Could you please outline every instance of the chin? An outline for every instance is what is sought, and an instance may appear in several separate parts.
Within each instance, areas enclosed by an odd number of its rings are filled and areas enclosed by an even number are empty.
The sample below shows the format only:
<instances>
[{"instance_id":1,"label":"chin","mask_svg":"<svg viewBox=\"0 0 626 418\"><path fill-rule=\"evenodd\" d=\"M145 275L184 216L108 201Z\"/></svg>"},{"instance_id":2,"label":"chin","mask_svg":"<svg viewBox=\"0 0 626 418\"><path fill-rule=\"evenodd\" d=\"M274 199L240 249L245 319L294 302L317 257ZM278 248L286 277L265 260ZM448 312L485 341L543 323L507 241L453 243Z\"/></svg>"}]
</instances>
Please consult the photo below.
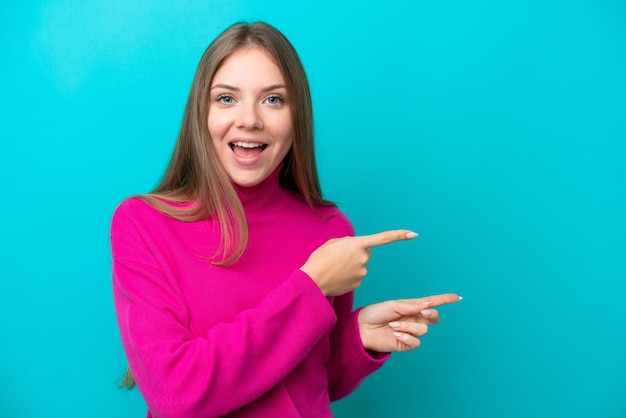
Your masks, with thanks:
<instances>
[{"instance_id":1,"label":"chin","mask_svg":"<svg viewBox=\"0 0 626 418\"><path fill-rule=\"evenodd\" d=\"M235 184L241 187L253 187L262 182L260 181L254 181L246 182L236 181L237 180L233 181Z\"/></svg>"},{"instance_id":2,"label":"chin","mask_svg":"<svg viewBox=\"0 0 626 418\"><path fill-rule=\"evenodd\" d=\"M259 175L257 176L230 176L232 182L239 186L244 187L252 187L257 185L268 177Z\"/></svg>"}]
</instances>

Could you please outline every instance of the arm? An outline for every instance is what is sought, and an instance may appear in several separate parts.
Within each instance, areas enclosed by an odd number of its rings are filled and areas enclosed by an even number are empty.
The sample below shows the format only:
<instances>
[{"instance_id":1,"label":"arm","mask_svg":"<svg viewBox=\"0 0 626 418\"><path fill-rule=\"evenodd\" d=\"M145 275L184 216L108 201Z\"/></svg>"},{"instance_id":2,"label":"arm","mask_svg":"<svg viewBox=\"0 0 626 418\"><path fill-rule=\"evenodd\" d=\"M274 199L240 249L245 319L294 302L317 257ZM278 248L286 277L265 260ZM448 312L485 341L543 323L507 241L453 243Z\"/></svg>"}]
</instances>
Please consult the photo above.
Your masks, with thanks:
<instances>
[{"instance_id":1,"label":"arm","mask_svg":"<svg viewBox=\"0 0 626 418\"><path fill-rule=\"evenodd\" d=\"M456 302L461 299L456 295L450 294L433 296L426 298L388 301L368 306L352 313L353 292L349 292L342 296L336 297L334 305L338 320L331 336L331 359L327 366L331 400L340 399L353 391L366 376L379 368L391 352L411 350L419 346L419 338L427 332L427 326L435 324L439 321L438 311L428 308ZM384 232L367 236L350 237L328 241L311 255L302 269L308 272L324 293L342 292L347 286L357 287L367 272L366 265L371 255L369 248L390 243L394 241L414 238L417 234L404 230Z\"/></svg>"},{"instance_id":2,"label":"arm","mask_svg":"<svg viewBox=\"0 0 626 418\"><path fill-rule=\"evenodd\" d=\"M331 400L337 400L351 393L365 377L379 368L388 357L390 352L401 352L416 349L420 344L419 338L427 333L429 325L436 325L439 321L439 312L432 307L459 302L461 298L454 294L445 294L416 299L391 300L367 306L354 312L350 312L352 304L352 293L335 299L335 308L338 320L331 336L332 357L327 366Z\"/></svg>"},{"instance_id":3,"label":"arm","mask_svg":"<svg viewBox=\"0 0 626 418\"><path fill-rule=\"evenodd\" d=\"M161 417L208 417L222 415L257 399L276 385L307 355L316 342L332 328L336 318L331 306L315 284L302 272L297 270L280 286L273 291L254 308L241 312L232 323L221 323L213 327L204 335L195 335L190 328L190 319L182 293L176 281L172 279L158 254L150 247L130 214L118 210L112 222L113 284L116 310L121 334L130 367L152 414ZM308 325L304 327L288 328L285 324L291 321ZM315 320L311 320L310 312L316 312Z\"/></svg>"},{"instance_id":4,"label":"arm","mask_svg":"<svg viewBox=\"0 0 626 418\"><path fill-rule=\"evenodd\" d=\"M338 320L331 334L331 357L327 365L327 370L329 378L329 392L331 401L339 400L353 392L367 376L380 368L389 357L389 353L379 353L366 350L361 342L357 319L360 309L352 312L353 300L353 292L335 298L333 303Z\"/></svg>"},{"instance_id":5,"label":"arm","mask_svg":"<svg viewBox=\"0 0 626 418\"><path fill-rule=\"evenodd\" d=\"M364 378L382 366L389 354L381 354L392 350L379 350L363 345L360 326L358 320L360 312L352 312L353 298L352 290L359 286L367 273L367 263L371 256L371 248L397 241L413 239L418 235L408 230L394 230L371 235L333 239L328 241L313 252L301 269L309 275L326 296L335 296L333 305L338 319L331 335L331 357L327 365L330 396L331 400L336 400L346 396L356 388Z\"/></svg>"}]
</instances>

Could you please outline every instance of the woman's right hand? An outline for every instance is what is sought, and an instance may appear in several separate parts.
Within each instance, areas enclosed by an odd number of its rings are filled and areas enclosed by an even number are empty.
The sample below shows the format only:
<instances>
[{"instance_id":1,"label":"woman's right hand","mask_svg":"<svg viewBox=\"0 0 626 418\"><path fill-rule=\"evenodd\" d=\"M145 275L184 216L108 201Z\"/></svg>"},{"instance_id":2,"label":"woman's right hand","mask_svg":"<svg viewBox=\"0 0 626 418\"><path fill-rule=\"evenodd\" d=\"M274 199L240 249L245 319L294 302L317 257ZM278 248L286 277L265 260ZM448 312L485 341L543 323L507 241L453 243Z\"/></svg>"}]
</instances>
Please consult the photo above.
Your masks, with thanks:
<instances>
[{"instance_id":1,"label":"woman's right hand","mask_svg":"<svg viewBox=\"0 0 626 418\"><path fill-rule=\"evenodd\" d=\"M418 235L410 230L392 230L370 235L330 239L312 253L306 262L300 269L308 275L318 286L325 296L338 296L349 292L360 286L362 280L367 273L367 263L371 257L370 248L385 245L396 241L413 239Z\"/></svg>"}]
</instances>

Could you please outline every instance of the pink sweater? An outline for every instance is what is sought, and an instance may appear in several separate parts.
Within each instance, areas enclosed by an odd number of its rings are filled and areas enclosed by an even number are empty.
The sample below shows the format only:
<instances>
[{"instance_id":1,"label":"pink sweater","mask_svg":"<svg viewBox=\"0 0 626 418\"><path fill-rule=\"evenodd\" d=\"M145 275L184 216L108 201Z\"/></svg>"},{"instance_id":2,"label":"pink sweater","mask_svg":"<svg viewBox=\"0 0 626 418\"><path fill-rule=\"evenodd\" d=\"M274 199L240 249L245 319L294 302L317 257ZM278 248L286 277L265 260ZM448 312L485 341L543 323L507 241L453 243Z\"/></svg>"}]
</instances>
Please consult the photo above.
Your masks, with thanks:
<instances>
[{"instance_id":1,"label":"pink sweater","mask_svg":"<svg viewBox=\"0 0 626 418\"><path fill-rule=\"evenodd\" d=\"M354 390L365 377L380 367L388 355L369 355L360 342L351 293L338 297L325 297L311 279L299 269L315 249L329 239L354 234L349 221L335 207L319 207L317 216L301 198L280 188L277 172L257 187L237 189L245 209L249 230L249 243L241 259L230 267L216 267L207 260L219 244L216 221L181 222L162 214L141 200L132 198L122 203L115 212L111 229L114 299L122 341L130 367L148 407L148 417L218 417L228 413L230 417L331 417L330 401L344 397Z\"/></svg>"}]
</instances>

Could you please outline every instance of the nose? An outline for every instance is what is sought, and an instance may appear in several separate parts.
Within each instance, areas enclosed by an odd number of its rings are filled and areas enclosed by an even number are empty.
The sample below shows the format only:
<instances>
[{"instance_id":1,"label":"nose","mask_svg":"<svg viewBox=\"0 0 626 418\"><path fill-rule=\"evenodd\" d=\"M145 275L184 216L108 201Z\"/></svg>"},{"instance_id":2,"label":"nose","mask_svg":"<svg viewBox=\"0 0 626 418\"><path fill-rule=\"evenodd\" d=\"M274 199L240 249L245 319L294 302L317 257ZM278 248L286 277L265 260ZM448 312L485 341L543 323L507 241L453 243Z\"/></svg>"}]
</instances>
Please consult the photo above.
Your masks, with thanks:
<instances>
[{"instance_id":1,"label":"nose","mask_svg":"<svg viewBox=\"0 0 626 418\"><path fill-rule=\"evenodd\" d=\"M260 110L256 103L247 103L240 106L237 123L238 127L246 129L263 129L263 123L261 115Z\"/></svg>"}]
</instances>

